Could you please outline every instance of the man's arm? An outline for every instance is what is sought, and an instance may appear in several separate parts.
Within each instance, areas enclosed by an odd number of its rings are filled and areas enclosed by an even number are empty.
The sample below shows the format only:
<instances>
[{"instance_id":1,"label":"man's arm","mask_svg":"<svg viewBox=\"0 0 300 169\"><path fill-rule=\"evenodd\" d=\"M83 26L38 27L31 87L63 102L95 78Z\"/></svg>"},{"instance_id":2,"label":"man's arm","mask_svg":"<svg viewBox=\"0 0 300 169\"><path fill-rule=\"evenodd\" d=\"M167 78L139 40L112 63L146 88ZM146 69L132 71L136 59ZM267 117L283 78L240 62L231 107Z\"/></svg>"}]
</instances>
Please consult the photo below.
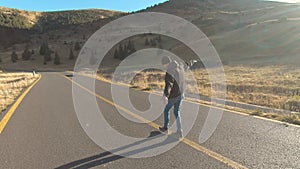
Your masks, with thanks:
<instances>
[{"instance_id":1,"label":"man's arm","mask_svg":"<svg viewBox=\"0 0 300 169\"><path fill-rule=\"evenodd\" d=\"M168 98L170 95L170 93L174 83L174 79L170 74L166 73L165 78L165 83L164 96Z\"/></svg>"}]
</instances>

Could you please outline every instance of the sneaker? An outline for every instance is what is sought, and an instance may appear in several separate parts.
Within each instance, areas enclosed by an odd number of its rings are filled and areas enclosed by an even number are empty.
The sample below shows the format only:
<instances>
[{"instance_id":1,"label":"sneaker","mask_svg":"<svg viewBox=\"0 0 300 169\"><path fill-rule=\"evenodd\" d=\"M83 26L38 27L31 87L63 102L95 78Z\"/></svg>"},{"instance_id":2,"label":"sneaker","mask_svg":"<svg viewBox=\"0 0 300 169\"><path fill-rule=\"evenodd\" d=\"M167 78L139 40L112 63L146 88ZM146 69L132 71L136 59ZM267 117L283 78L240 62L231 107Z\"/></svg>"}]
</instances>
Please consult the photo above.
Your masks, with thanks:
<instances>
[{"instance_id":1,"label":"sneaker","mask_svg":"<svg viewBox=\"0 0 300 169\"><path fill-rule=\"evenodd\" d=\"M177 138L182 139L183 137L183 136L182 132L178 131L175 133L175 134Z\"/></svg>"},{"instance_id":2,"label":"sneaker","mask_svg":"<svg viewBox=\"0 0 300 169\"><path fill-rule=\"evenodd\" d=\"M168 131L168 128L163 127L159 127L159 130L162 132L164 132Z\"/></svg>"}]
</instances>

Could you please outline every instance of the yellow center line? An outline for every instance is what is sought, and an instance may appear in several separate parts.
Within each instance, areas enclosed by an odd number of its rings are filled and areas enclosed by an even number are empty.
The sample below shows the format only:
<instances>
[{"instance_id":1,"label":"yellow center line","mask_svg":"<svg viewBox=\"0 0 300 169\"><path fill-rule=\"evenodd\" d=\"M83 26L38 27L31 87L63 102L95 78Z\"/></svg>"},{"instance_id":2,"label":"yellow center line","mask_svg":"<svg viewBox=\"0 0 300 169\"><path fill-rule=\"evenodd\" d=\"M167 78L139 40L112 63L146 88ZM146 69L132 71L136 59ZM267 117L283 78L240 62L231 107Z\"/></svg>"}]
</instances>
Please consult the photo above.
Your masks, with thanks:
<instances>
[{"instance_id":1,"label":"yellow center line","mask_svg":"<svg viewBox=\"0 0 300 169\"><path fill-rule=\"evenodd\" d=\"M246 169L248 168L230 159L223 156L204 147L195 142L192 141L186 138L183 138L181 141L187 145L219 161L235 169ZM89 93L95 96L105 102L113 106L118 108L132 116L146 123L150 126L156 129L160 128L159 127L159 125L140 116L132 112L121 106L116 104L100 95L90 90L78 83L68 78L63 75L60 76L62 76L71 82L75 84Z\"/></svg>"},{"instance_id":2,"label":"yellow center line","mask_svg":"<svg viewBox=\"0 0 300 169\"><path fill-rule=\"evenodd\" d=\"M16 109L17 109L19 105L25 97L30 91L40 80L42 76L41 73L39 77L30 87L27 88L25 92L23 92L17 100L12 106L1 121L0 122L0 134L2 133L8 122L14 113Z\"/></svg>"}]
</instances>

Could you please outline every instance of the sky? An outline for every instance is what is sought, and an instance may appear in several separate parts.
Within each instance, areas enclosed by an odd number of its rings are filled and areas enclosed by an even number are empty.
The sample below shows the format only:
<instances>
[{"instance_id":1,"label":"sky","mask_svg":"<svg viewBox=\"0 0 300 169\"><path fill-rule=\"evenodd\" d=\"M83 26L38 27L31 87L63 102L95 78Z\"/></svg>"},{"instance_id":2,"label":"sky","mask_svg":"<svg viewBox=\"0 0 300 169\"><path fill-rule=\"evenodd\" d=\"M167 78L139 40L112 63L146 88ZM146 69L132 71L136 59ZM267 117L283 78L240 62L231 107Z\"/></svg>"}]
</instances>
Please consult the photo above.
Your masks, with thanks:
<instances>
[{"instance_id":1,"label":"sky","mask_svg":"<svg viewBox=\"0 0 300 169\"><path fill-rule=\"evenodd\" d=\"M272 1L284 2L291 3L300 3L300 0L269 0Z\"/></svg>"},{"instance_id":2,"label":"sky","mask_svg":"<svg viewBox=\"0 0 300 169\"><path fill-rule=\"evenodd\" d=\"M167 1L168 0L71 0L39 0L41 1L35 0L0 0L0 6L1 6L26 10L35 11L57 11L64 10L85 9L96 8L103 9L114 10L126 12L130 12L140 10L150 6L156 4ZM300 0L272 0L274 1L289 2L291 3L300 2Z\"/></svg>"},{"instance_id":3,"label":"sky","mask_svg":"<svg viewBox=\"0 0 300 169\"><path fill-rule=\"evenodd\" d=\"M103 9L114 10L126 12L131 12L146 8L152 5L167 1L168 0L0 0L0 6L11 8L15 8L24 10L37 11L55 11L64 10L85 9L96 8Z\"/></svg>"}]
</instances>

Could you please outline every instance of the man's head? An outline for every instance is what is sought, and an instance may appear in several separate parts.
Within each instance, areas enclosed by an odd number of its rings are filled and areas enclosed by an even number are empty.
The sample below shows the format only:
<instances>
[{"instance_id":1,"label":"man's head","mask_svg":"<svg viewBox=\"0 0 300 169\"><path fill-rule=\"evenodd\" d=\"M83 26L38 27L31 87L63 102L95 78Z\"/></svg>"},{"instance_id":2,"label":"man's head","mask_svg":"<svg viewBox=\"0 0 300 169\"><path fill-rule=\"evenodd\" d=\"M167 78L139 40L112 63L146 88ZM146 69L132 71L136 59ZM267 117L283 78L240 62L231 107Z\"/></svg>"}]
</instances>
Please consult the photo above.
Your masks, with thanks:
<instances>
[{"instance_id":1,"label":"man's head","mask_svg":"<svg viewBox=\"0 0 300 169\"><path fill-rule=\"evenodd\" d=\"M171 59L167 56L163 56L162 60L161 61L162 65L165 67L167 67L171 61Z\"/></svg>"}]
</instances>

